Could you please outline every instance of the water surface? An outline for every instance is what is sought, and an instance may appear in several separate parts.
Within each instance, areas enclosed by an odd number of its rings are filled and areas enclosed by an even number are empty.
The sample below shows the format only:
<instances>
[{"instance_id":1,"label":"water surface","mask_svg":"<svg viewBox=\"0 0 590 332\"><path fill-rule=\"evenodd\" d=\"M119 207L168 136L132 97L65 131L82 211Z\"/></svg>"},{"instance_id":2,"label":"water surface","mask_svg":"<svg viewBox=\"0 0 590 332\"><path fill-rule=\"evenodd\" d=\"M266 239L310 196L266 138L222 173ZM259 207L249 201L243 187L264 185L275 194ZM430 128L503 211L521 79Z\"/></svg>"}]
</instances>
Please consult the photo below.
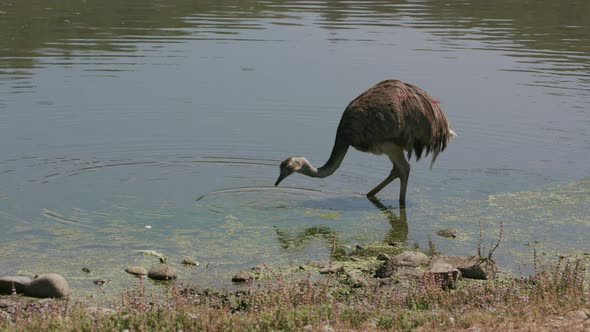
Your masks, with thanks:
<instances>
[{"instance_id":1,"label":"water surface","mask_svg":"<svg viewBox=\"0 0 590 332\"><path fill-rule=\"evenodd\" d=\"M80 291L96 292L92 278L113 278L111 289L134 282L121 271L129 264L154 265L154 258L138 254L135 250L157 250L181 269L181 280L202 285L227 285L233 271L263 263L296 265L311 259L327 259L334 235L344 248L352 249L357 242L401 241L427 248L429 239L434 239L440 252L473 255L482 225L486 245L503 228L502 245L494 255L508 271L527 273L534 246L551 258L563 252L588 251L583 236L590 231L590 168L590 15L590 3L584 0L563 2L523 1L217 1L24 1L0 0L0 209L0 274L60 272ZM391 165L387 158L351 151L336 174L322 180L293 175L273 189L280 161L290 155L304 155L318 166L329 156L339 118L348 102L371 85L391 77L419 85L440 101L458 135L429 172L427 162L413 163L405 215L397 208L398 182L381 191L377 205L361 196L388 175ZM457 227L460 236L454 240L438 238L437 229ZM191 257L203 263L197 268L179 267L183 257ZM80 271L84 265L94 269L90 276Z\"/></svg>"}]
</instances>

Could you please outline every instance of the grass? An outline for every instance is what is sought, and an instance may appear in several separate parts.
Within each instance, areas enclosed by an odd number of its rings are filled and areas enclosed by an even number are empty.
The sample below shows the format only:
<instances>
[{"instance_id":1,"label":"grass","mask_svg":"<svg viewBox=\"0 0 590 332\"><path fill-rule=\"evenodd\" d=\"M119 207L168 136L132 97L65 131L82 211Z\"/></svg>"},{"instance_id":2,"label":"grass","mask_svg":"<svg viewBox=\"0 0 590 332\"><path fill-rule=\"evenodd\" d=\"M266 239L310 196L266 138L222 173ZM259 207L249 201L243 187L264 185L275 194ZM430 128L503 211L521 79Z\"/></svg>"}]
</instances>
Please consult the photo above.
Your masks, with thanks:
<instances>
[{"instance_id":1,"label":"grass","mask_svg":"<svg viewBox=\"0 0 590 332\"><path fill-rule=\"evenodd\" d=\"M590 296L588 271L585 259L563 259L544 268L538 267L533 277L485 281L462 280L455 290L442 290L437 284L426 279L417 280L409 287L398 288L393 280L373 279L364 287L356 287L344 273L315 278L310 273L298 278L275 275L237 291L183 288L172 282L165 296L152 296L146 293L143 281L139 278L134 288L123 292L117 306L112 308L89 308L87 304L71 303L67 300L31 301L18 296L8 296L1 298L16 304L0 310L0 331L267 331L401 331L463 330L476 327L482 330L582 330L590 327L590 319L583 320L574 314L576 310L585 310L588 314Z\"/></svg>"}]
</instances>

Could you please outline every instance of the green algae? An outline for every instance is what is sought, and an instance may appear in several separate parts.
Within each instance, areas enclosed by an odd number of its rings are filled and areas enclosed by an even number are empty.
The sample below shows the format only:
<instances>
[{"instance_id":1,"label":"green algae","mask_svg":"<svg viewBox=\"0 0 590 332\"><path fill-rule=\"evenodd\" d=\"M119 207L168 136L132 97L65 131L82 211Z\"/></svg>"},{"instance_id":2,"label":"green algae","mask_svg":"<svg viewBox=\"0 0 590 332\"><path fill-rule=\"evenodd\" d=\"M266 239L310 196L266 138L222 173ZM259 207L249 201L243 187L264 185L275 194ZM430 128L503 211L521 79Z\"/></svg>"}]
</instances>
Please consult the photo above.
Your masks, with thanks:
<instances>
[{"instance_id":1,"label":"green algae","mask_svg":"<svg viewBox=\"0 0 590 332\"><path fill-rule=\"evenodd\" d=\"M335 220L340 218L340 214L338 212L329 210L309 209L305 209L305 210L304 214L310 216L315 216L328 220Z\"/></svg>"}]
</instances>

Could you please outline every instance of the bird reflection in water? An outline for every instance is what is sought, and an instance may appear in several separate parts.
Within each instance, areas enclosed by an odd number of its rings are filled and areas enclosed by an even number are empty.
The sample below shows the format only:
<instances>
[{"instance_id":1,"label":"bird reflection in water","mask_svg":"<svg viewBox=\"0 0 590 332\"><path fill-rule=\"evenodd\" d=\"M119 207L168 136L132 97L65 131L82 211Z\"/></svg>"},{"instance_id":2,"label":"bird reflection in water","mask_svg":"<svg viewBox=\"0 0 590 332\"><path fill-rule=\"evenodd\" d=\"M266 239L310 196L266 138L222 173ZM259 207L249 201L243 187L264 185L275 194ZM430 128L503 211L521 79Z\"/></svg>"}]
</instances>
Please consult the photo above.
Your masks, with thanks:
<instances>
[{"instance_id":1,"label":"bird reflection in water","mask_svg":"<svg viewBox=\"0 0 590 332\"><path fill-rule=\"evenodd\" d=\"M343 245L339 240L338 232L329 226L322 225L310 227L294 235L277 227L275 227L279 243L283 249L287 249L305 246L309 242L313 239L322 239L331 250L331 259L339 260L347 256L344 243ZM391 227L383 239L384 243L395 246L405 244L408 238L408 228L406 208L400 207L398 214L394 213L393 208L385 205L375 197L368 197L369 201L378 209L382 212Z\"/></svg>"}]
</instances>

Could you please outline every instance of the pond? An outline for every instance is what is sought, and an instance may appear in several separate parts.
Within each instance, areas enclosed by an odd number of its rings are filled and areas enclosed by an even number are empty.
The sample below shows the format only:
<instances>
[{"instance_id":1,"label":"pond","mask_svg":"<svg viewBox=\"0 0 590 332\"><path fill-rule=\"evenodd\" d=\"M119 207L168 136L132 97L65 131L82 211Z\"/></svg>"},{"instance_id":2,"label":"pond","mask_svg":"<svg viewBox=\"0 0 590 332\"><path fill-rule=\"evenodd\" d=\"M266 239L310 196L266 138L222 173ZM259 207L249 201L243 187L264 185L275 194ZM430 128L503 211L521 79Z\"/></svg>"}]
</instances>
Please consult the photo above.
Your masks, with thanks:
<instances>
[{"instance_id":1,"label":"pond","mask_svg":"<svg viewBox=\"0 0 590 332\"><path fill-rule=\"evenodd\" d=\"M58 272L65 276L79 296L116 290L134 283L123 271L128 264L155 265L154 257L142 255L138 250L156 250L180 269L180 281L203 286L229 286L232 273L261 264L296 266L306 261L329 258L334 239L347 251L358 243L405 242L427 250L431 240L443 254L475 255L481 233L486 249L502 230L501 244L493 256L507 272L530 274L533 251L552 259L565 252L588 253L587 236L590 232L590 28L590 2L585 0L553 1L285 1L42 1L0 0L0 255L0 275ZM391 184L372 202L362 196L387 176L392 166L387 158L350 150L337 173L322 180L295 174L274 188L281 161L290 155L304 155L317 166L327 161L342 111L353 98L375 83L390 77L421 86L440 102L458 135L429 171L429 159L413 163L405 211L398 208L399 181ZM435 232L451 226L459 231L456 239L439 238ZM99 290L91 281L97 278L113 279L111 286ZM187 256L202 263L197 267L182 267L179 262ZM91 274L80 271L89 266Z\"/></svg>"}]
</instances>

